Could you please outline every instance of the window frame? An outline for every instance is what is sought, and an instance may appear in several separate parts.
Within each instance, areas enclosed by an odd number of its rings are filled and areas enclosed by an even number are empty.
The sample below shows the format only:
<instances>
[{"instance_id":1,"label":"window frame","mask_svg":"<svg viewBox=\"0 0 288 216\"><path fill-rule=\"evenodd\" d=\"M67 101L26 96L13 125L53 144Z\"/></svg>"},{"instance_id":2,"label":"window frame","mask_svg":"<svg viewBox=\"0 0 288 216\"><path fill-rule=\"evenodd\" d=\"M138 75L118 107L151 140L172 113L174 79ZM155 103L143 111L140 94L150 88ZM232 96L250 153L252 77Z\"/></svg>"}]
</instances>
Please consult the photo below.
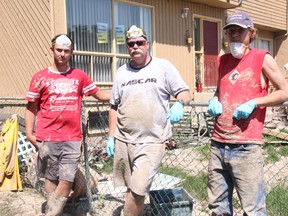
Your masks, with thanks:
<instances>
[{"instance_id":1,"label":"window frame","mask_svg":"<svg viewBox=\"0 0 288 216\"><path fill-rule=\"evenodd\" d=\"M204 42L203 31L204 31L203 27L203 23L204 21L208 21L217 23L218 27L218 56L221 50L221 38L223 38L222 21L221 19L210 17L205 16L197 14L193 14L192 21L193 36L194 40L193 39L194 55L194 75L195 79L194 86L196 89L196 83L199 78L203 84L205 83L204 78L205 69L204 66ZM199 50L195 50L195 48L196 40L194 28L195 30L195 19L199 19L200 28L199 31L200 31L199 38L199 44L200 48ZM206 90L213 89L217 86L203 86ZM200 61L200 66L196 66L196 62ZM196 73L200 70L200 75Z\"/></svg>"},{"instance_id":2,"label":"window frame","mask_svg":"<svg viewBox=\"0 0 288 216\"><path fill-rule=\"evenodd\" d=\"M91 79L99 85L111 85L111 84L115 78L116 73L119 66L119 62L126 62L130 60L130 57L128 53L117 53L117 47L115 27L116 27L115 15L116 11L116 4L121 3L138 7L151 10L148 15L152 16L150 19L151 23L147 25L151 25L150 29L151 31L149 40L150 44L150 55L155 54L155 47L154 43L155 39L155 10L154 6L144 4L140 3L123 0L111 0L111 52L88 51L78 50L74 50L73 54L75 58L80 58L84 56L90 59L90 64L88 67L86 64L86 68L90 68L90 71L84 71L89 75ZM111 80L103 82L101 81L95 80L94 74L95 72L94 68L96 63L94 63L95 59L100 57L105 58L109 58L112 60L107 62L111 62ZM66 25L67 33L68 31L68 22ZM74 62L78 65L82 63ZM66 4L66 11L68 6ZM126 33L127 28L124 32ZM146 22L146 20L143 21Z\"/></svg>"},{"instance_id":3,"label":"window frame","mask_svg":"<svg viewBox=\"0 0 288 216\"><path fill-rule=\"evenodd\" d=\"M263 48L260 43L262 42L260 41L265 41L269 42L270 48L270 49L266 51L269 51L273 57L273 40L268 38L260 37L256 37L254 41L251 44L250 42L250 47L253 48L257 49L261 49L267 50L265 49Z\"/></svg>"}]
</instances>

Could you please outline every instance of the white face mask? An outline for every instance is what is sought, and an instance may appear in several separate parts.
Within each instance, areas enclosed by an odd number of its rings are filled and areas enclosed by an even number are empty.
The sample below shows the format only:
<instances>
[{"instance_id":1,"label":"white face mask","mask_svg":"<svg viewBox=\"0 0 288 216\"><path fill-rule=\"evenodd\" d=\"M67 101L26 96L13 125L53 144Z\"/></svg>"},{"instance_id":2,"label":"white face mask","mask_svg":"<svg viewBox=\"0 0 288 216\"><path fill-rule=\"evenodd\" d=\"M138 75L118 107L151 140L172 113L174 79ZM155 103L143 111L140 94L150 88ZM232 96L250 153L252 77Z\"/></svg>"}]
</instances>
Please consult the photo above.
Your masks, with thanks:
<instances>
[{"instance_id":1,"label":"white face mask","mask_svg":"<svg viewBox=\"0 0 288 216\"><path fill-rule=\"evenodd\" d=\"M234 42L231 43L229 43L229 45L230 51L233 56L234 57L238 59L240 59L244 56L246 48L248 47L246 46L242 43Z\"/></svg>"}]
</instances>

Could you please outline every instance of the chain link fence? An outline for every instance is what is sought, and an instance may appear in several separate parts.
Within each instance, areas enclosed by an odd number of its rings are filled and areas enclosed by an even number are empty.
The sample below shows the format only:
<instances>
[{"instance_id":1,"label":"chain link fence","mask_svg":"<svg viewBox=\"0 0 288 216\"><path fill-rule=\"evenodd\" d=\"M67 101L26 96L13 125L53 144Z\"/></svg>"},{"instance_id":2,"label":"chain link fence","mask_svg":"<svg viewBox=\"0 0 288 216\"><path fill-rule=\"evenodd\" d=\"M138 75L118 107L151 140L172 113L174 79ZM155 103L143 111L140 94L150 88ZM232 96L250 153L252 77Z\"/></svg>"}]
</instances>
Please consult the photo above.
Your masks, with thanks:
<instances>
[{"instance_id":1,"label":"chain link fence","mask_svg":"<svg viewBox=\"0 0 288 216\"><path fill-rule=\"evenodd\" d=\"M173 125L173 137L166 144L166 151L161 168L153 181L151 192L146 196L145 203L144 215L191 215L196 216L209 215L207 199L208 163L211 133L213 129L214 119L207 114L207 104L191 102L190 106L185 106L185 117L180 123ZM71 198L65 209L66 215L120 215L125 199L126 187L114 188L112 175L113 159L107 155L105 148L108 129L108 122L109 104L86 100L83 104L82 122L83 126L83 155L80 167L76 177ZM267 185L267 215L288 215L288 185L287 181L288 171L288 138L287 105L285 104L277 107L268 107L265 125L263 132L263 153L265 160L265 177ZM43 194L43 181L35 176L35 168L30 164L35 164L35 158L36 150L27 144L24 150L19 150L24 144L18 144L18 155L20 159L21 175L25 186L32 186ZM0 114L2 122L13 114L17 114L19 119L21 140L25 143L25 133L24 120L26 103L24 99L7 98L0 100ZM233 199L234 215L243 215L236 191Z\"/></svg>"}]
</instances>

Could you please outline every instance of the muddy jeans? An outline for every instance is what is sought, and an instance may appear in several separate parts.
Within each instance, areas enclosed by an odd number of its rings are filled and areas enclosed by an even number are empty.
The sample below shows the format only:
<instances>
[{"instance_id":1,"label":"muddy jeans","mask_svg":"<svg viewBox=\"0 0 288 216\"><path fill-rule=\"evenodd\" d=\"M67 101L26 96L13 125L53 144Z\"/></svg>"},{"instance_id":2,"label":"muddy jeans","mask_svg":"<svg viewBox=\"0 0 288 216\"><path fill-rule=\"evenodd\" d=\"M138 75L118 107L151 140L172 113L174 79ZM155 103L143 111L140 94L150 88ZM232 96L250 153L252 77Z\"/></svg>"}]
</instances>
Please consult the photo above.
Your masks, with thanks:
<instances>
[{"instance_id":1,"label":"muddy jeans","mask_svg":"<svg viewBox=\"0 0 288 216\"><path fill-rule=\"evenodd\" d=\"M223 144L218 142L212 141L211 148L211 156L208 169L209 174L208 187L209 208L212 212L212 215L233 215L232 199L234 186L235 187L245 215L250 216L262 216L266 215L266 208L265 204L266 192L266 185L264 179L263 165L264 164L261 145L251 144Z\"/></svg>"}]
</instances>

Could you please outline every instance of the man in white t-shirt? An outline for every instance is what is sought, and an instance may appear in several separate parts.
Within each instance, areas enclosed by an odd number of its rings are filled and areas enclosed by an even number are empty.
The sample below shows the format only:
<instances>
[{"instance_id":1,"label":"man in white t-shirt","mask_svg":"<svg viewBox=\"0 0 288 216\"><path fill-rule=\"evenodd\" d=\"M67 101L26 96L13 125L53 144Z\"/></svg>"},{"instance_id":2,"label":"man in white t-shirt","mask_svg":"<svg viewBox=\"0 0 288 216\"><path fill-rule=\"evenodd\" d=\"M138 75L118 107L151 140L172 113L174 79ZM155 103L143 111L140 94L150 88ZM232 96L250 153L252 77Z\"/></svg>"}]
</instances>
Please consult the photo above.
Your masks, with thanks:
<instances>
[{"instance_id":1,"label":"man in white t-shirt","mask_svg":"<svg viewBox=\"0 0 288 216\"><path fill-rule=\"evenodd\" d=\"M111 100L110 99L111 107L109 115L109 132L107 149L108 155L113 156L115 146L115 153L113 174L115 186L126 186L128 190L125 200L124 209L122 213L126 216L131 215L137 216L143 211L145 195L149 192L153 179L159 168L165 152L165 141L172 136L171 124L178 122L183 118L184 110L184 105L189 103L190 99L190 92L176 68L168 60L151 57L148 52L149 48L149 43L146 33L140 28L133 25L128 31L126 37L126 42L128 51L131 57L131 61L118 69L115 82L113 84ZM177 99L171 108L169 107L170 95Z\"/></svg>"}]
</instances>

